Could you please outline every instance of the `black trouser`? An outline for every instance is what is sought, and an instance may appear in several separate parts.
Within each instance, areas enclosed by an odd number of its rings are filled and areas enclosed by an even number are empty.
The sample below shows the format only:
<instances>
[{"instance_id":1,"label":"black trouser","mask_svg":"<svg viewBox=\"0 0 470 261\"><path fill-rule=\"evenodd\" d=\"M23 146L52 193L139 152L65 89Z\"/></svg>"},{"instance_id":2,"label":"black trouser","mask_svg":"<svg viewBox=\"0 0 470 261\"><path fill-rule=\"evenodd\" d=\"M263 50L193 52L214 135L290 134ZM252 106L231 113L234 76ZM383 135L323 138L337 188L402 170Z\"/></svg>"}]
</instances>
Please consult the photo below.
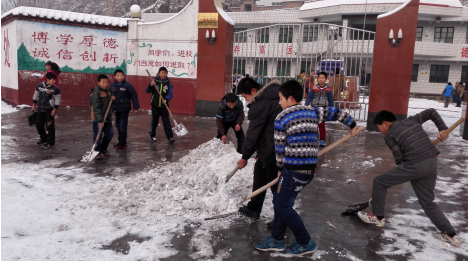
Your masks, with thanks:
<instances>
[{"instance_id":1,"label":"black trouser","mask_svg":"<svg viewBox=\"0 0 470 261\"><path fill-rule=\"evenodd\" d=\"M121 112L115 112L115 125L118 132L118 143L123 146L127 144L127 131L128 123L129 111L125 111Z\"/></svg>"},{"instance_id":2,"label":"black trouser","mask_svg":"<svg viewBox=\"0 0 470 261\"><path fill-rule=\"evenodd\" d=\"M168 110L164 107L158 107L152 106L152 113L151 128L149 134L151 138L155 137L156 133L156 129L158 125L160 116L162 119L164 129L167 139L172 138L173 136Z\"/></svg>"},{"instance_id":3,"label":"black trouser","mask_svg":"<svg viewBox=\"0 0 470 261\"><path fill-rule=\"evenodd\" d=\"M235 131L235 126L238 124L235 122L223 122L224 132L223 136L224 135L227 135L228 130L231 128L234 130L237 140L237 152L241 154L242 147L244 142L245 136L241 125L240 124L240 129L239 131ZM217 138L221 138L222 136L222 134L218 133Z\"/></svg>"},{"instance_id":4,"label":"black trouser","mask_svg":"<svg viewBox=\"0 0 470 261\"><path fill-rule=\"evenodd\" d=\"M276 161L274 160L267 164L267 166L263 166L260 160L257 160L254 167L253 187L253 191L254 191L266 185L277 177L278 169L276 165ZM247 206L249 209L258 213L261 213L266 193L266 190L251 199ZM273 194L273 196L278 186L271 186L271 190Z\"/></svg>"},{"instance_id":5,"label":"black trouser","mask_svg":"<svg viewBox=\"0 0 470 261\"><path fill-rule=\"evenodd\" d=\"M46 142L46 140L49 145L54 145L55 143L55 131L54 118L51 114L52 110L48 110L44 111L39 111L37 112L36 121L36 128L40 137L40 141L45 142ZM46 132L47 129L47 134Z\"/></svg>"},{"instance_id":6,"label":"black trouser","mask_svg":"<svg viewBox=\"0 0 470 261\"><path fill-rule=\"evenodd\" d=\"M460 96L456 96L456 107L461 107L462 100L461 100Z\"/></svg>"}]
</instances>

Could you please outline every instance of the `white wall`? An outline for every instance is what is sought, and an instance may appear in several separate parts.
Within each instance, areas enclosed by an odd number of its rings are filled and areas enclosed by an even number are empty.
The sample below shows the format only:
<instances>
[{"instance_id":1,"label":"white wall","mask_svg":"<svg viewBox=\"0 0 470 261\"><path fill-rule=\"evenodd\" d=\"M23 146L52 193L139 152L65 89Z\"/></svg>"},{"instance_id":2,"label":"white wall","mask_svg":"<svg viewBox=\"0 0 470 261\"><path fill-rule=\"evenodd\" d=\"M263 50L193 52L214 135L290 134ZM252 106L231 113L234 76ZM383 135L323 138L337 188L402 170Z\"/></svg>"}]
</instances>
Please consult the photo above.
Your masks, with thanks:
<instances>
[{"instance_id":1,"label":"white wall","mask_svg":"<svg viewBox=\"0 0 470 261\"><path fill-rule=\"evenodd\" d=\"M129 31L127 39L127 60L132 62L127 64L128 74L135 75L147 75L146 70L149 70L152 75L157 74L159 66L166 66L169 72L168 77L197 78L197 51L198 29L197 21L199 0L192 0L181 12L172 17L162 21L156 22L143 23L136 20L129 20ZM181 54L184 50L184 55Z\"/></svg>"},{"instance_id":2,"label":"white wall","mask_svg":"<svg viewBox=\"0 0 470 261\"><path fill-rule=\"evenodd\" d=\"M17 48L17 20L12 22L1 26L2 34L2 39L1 72L1 86L10 88L18 90L18 81Z\"/></svg>"},{"instance_id":3,"label":"white wall","mask_svg":"<svg viewBox=\"0 0 470 261\"><path fill-rule=\"evenodd\" d=\"M455 85L455 81L460 81L462 68L463 63L458 63L428 62L424 63L414 62L419 64L418 77L417 82L411 82L411 93L430 94L441 94L447 83L430 83L429 81L430 75L431 65L450 65L448 81Z\"/></svg>"}]
</instances>

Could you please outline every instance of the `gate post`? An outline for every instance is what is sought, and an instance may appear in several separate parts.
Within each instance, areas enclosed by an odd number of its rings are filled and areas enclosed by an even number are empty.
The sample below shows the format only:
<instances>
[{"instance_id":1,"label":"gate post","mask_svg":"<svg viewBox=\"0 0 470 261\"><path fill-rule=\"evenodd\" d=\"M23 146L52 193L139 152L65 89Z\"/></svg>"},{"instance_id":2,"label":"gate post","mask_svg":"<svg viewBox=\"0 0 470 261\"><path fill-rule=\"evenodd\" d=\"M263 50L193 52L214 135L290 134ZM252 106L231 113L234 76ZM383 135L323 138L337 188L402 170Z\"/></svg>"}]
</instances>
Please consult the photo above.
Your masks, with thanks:
<instances>
[{"instance_id":1,"label":"gate post","mask_svg":"<svg viewBox=\"0 0 470 261\"><path fill-rule=\"evenodd\" d=\"M419 0L409 0L396 9L377 17L377 23L374 47L373 63L368 116L367 125L367 130L372 131L378 131L378 129L373 123L374 117L382 110L387 110L392 112L396 115L398 120L405 119L407 116L412 70L418 14ZM403 38L397 47L392 47L388 37L392 28L396 41L399 29L403 31Z\"/></svg>"}]
</instances>

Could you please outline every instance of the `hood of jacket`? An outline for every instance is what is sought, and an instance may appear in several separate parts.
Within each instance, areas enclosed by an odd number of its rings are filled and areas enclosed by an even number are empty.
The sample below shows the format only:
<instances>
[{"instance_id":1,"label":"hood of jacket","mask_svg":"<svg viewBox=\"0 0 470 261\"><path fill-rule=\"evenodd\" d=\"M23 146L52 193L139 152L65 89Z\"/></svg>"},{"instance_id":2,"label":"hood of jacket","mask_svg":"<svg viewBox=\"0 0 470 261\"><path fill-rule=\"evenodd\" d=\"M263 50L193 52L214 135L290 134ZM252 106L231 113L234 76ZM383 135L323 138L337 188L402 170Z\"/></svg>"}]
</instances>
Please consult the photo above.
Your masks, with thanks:
<instances>
[{"instance_id":1,"label":"hood of jacket","mask_svg":"<svg viewBox=\"0 0 470 261\"><path fill-rule=\"evenodd\" d=\"M281 83L279 80L275 79L270 82L265 86L258 91L257 91L255 95L253 95L247 103L251 104L261 99L272 100L277 100L279 99L279 95L278 88L269 88L275 85L279 86Z\"/></svg>"},{"instance_id":2,"label":"hood of jacket","mask_svg":"<svg viewBox=\"0 0 470 261\"><path fill-rule=\"evenodd\" d=\"M90 90L90 95L98 89L98 90L106 92L110 90L108 89L104 89L102 88L98 85L96 86Z\"/></svg>"},{"instance_id":3,"label":"hood of jacket","mask_svg":"<svg viewBox=\"0 0 470 261\"><path fill-rule=\"evenodd\" d=\"M163 83L169 80L168 76L167 78L166 76L163 80L161 79L160 78L157 74L155 80L161 83Z\"/></svg>"}]
</instances>

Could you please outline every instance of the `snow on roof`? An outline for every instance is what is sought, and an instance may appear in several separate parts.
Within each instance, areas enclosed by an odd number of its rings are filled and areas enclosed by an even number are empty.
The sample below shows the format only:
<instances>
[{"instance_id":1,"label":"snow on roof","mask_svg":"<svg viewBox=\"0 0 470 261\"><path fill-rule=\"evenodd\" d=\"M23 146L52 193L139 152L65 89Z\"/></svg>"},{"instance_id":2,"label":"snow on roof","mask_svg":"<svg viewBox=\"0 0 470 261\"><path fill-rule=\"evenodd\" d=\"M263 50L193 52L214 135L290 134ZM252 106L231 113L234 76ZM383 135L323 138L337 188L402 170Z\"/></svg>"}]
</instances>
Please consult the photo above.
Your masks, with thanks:
<instances>
[{"instance_id":1,"label":"snow on roof","mask_svg":"<svg viewBox=\"0 0 470 261\"><path fill-rule=\"evenodd\" d=\"M314 9L334 6L343 5L356 5L367 4L369 5L374 4L402 4L408 1L404 0L317 0L319 1L308 2L303 5L300 9L300 11ZM449 7L463 7L459 0L420 0L420 4L429 5L435 5Z\"/></svg>"},{"instance_id":2,"label":"snow on roof","mask_svg":"<svg viewBox=\"0 0 470 261\"><path fill-rule=\"evenodd\" d=\"M127 22L128 18L119 18L115 17L94 15L81 13L40 8L30 7L21 7L17 7L5 13L1 16L1 20L2 19L10 15L16 16L19 15L44 18L52 20L57 20L86 23L122 27L127 26Z\"/></svg>"}]
</instances>

